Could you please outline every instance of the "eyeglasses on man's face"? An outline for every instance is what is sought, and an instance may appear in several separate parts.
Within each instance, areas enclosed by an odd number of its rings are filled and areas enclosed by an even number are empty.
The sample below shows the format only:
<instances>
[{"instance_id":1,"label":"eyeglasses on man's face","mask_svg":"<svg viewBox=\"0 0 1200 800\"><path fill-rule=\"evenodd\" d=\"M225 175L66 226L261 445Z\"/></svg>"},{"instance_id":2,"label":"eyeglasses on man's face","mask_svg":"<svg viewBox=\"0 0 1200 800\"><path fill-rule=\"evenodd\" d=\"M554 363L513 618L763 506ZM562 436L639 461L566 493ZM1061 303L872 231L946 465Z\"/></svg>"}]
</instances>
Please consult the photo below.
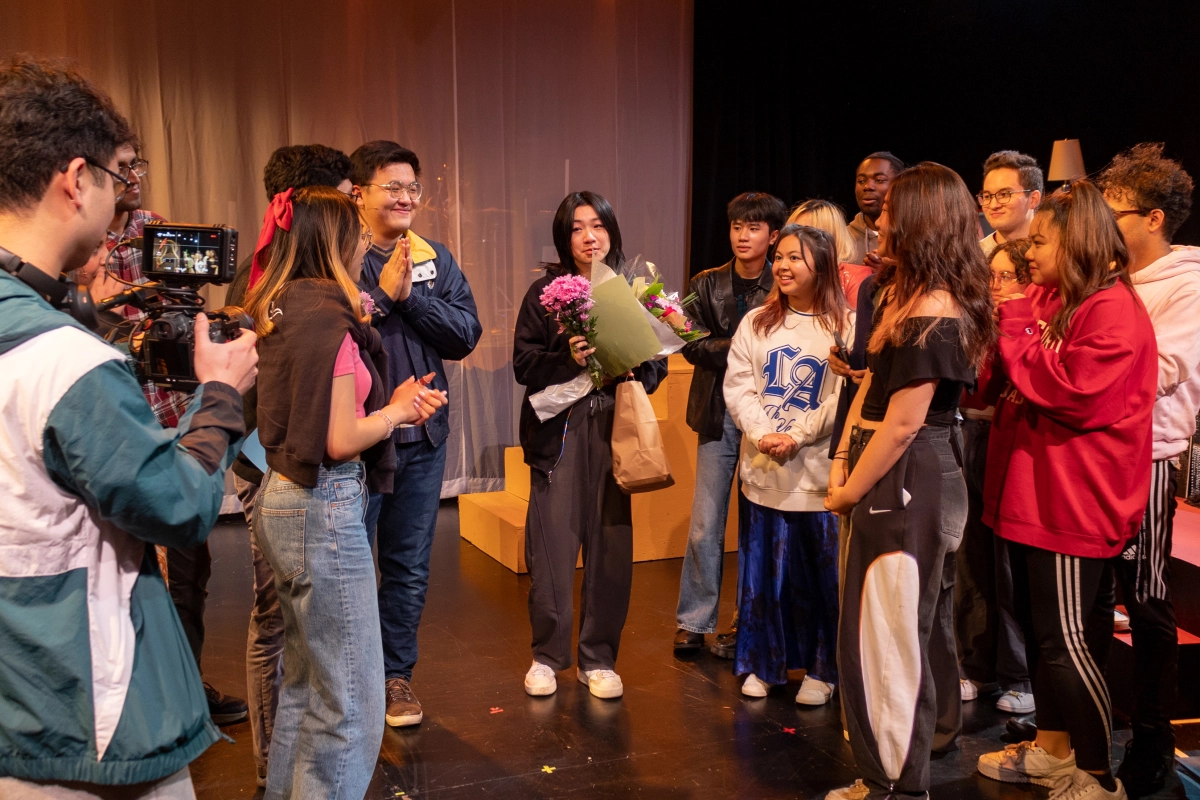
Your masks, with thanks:
<instances>
[{"instance_id":1,"label":"eyeglasses on man's face","mask_svg":"<svg viewBox=\"0 0 1200 800\"><path fill-rule=\"evenodd\" d=\"M367 184L384 190L394 199L398 199L405 195L414 201L418 201L422 195L423 185L416 181L406 184L396 181L386 184Z\"/></svg>"},{"instance_id":2,"label":"eyeglasses on man's face","mask_svg":"<svg viewBox=\"0 0 1200 800\"><path fill-rule=\"evenodd\" d=\"M141 159L137 159L128 165L119 167L118 172L123 178L127 178L132 174L136 176L139 180L145 177L148 171L148 161Z\"/></svg>"},{"instance_id":3,"label":"eyeglasses on man's face","mask_svg":"<svg viewBox=\"0 0 1200 800\"><path fill-rule=\"evenodd\" d=\"M121 175L85 157L85 162L92 167L100 170L106 173L113 179L114 201L119 202L131 187L130 181ZM65 172L66 167L62 168Z\"/></svg>"},{"instance_id":4,"label":"eyeglasses on man's face","mask_svg":"<svg viewBox=\"0 0 1200 800\"><path fill-rule=\"evenodd\" d=\"M1132 215L1145 216L1151 213L1152 209L1130 209L1128 210L1113 210L1114 219L1118 221L1126 216Z\"/></svg>"},{"instance_id":5,"label":"eyeglasses on man's face","mask_svg":"<svg viewBox=\"0 0 1200 800\"><path fill-rule=\"evenodd\" d=\"M976 197L981 207L988 207L994 200L997 205L1002 206L1007 205L1011 200L1014 194L1027 194L1034 190L1017 190L1003 189L994 193L983 191L977 194Z\"/></svg>"}]
</instances>

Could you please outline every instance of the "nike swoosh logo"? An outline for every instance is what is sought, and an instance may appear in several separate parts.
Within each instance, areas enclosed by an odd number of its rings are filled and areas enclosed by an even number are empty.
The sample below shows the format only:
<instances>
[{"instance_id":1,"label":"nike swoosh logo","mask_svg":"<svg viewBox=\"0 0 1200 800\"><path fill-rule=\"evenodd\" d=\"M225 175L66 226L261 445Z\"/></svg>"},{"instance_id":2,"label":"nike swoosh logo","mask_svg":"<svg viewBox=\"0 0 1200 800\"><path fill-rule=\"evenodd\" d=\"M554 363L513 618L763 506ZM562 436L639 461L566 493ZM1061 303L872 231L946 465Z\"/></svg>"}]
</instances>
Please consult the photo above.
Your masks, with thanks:
<instances>
[{"instance_id":1,"label":"nike swoosh logo","mask_svg":"<svg viewBox=\"0 0 1200 800\"><path fill-rule=\"evenodd\" d=\"M876 509L872 507L868 509L871 515L883 513L889 513L893 510L889 509Z\"/></svg>"}]
</instances>

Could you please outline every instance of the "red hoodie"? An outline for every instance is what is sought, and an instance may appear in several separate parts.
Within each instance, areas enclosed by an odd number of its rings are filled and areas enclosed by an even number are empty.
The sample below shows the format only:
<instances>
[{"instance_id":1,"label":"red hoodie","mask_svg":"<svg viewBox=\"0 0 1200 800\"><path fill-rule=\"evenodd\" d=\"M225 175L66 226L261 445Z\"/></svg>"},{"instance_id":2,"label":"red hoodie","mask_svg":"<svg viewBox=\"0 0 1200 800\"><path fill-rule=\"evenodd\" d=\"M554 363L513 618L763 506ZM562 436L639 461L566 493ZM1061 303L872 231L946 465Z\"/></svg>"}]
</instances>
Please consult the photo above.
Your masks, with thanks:
<instances>
[{"instance_id":1,"label":"red hoodie","mask_svg":"<svg viewBox=\"0 0 1200 800\"><path fill-rule=\"evenodd\" d=\"M1149 494L1153 410L1157 381L1157 350L1153 327L1142 302L1130 288L1120 283L1092 295L1079 307L1062 342L1051 342L1046 326L1062 303L1057 291L1001 304L999 352L990 376L981 376L981 386L997 387L1008 381L998 401L989 444L984 491L984 520L1001 538L1062 554L1092 558L1113 558L1138 531Z\"/></svg>"}]
</instances>

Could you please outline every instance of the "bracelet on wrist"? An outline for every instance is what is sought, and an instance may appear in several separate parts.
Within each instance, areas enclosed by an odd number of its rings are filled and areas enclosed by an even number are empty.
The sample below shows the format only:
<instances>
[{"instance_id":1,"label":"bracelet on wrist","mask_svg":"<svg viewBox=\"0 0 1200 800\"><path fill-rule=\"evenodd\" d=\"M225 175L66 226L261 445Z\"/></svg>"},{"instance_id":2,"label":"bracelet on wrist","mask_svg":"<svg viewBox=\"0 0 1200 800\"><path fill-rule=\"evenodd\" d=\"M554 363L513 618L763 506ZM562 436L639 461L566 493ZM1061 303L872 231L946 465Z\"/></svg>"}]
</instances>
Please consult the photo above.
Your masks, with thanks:
<instances>
[{"instance_id":1,"label":"bracelet on wrist","mask_svg":"<svg viewBox=\"0 0 1200 800\"><path fill-rule=\"evenodd\" d=\"M381 409L369 413L369 416L377 416L382 417L387 426L387 432L384 439L389 438L393 435L395 429L395 425L391 418Z\"/></svg>"}]
</instances>

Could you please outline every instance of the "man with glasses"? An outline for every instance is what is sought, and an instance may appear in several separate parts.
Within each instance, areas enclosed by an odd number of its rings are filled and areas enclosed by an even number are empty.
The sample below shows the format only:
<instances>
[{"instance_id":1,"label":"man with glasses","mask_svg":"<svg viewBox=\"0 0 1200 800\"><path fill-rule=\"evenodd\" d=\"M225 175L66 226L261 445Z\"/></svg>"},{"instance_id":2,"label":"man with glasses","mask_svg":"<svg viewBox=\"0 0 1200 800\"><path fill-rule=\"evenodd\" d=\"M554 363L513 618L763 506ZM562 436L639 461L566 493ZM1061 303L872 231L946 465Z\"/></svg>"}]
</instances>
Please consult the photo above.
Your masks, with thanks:
<instances>
[{"instance_id":1,"label":"man with glasses","mask_svg":"<svg viewBox=\"0 0 1200 800\"><path fill-rule=\"evenodd\" d=\"M210 719L201 682L148 544L190 547L205 540L217 519L226 469L242 443L241 393L252 386L256 370L255 335L247 330L227 345L209 342L207 317L196 320L195 371L200 383L189 410L174 429L163 429L147 408L126 357L54 307L66 290L58 276L84 265L103 239L122 185L115 149L132 137L127 123L106 97L75 72L21 58L0 67L0 407L0 638L3 648L0 688L0 798L195 798L187 765L221 737Z\"/></svg>"},{"instance_id":2,"label":"man with glasses","mask_svg":"<svg viewBox=\"0 0 1200 800\"><path fill-rule=\"evenodd\" d=\"M1132 635L1137 696L1132 722L1133 736L1117 774L1131 798L1151 794L1162 788L1173 766L1174 736L1170 722L1177 691L1178 644L1174 610L1169 589L1169 569L1180 455L1188 450L1200 404L1200 247L1172 246L1172 238L1191 212L1193 181L1178 161L1165 158L1162 143L1142 143L1116 157L1098 178L1128 249L1128 268L1134 288L1150 315L1158 345L1159 377L1154 409L1150 498L1139 532L1114 564Z\"/></svg>"},{"instance_id":3,"label":"man with glasses","mask_svg":"<svg viewBox=\"0 0 1200 800\"><path fill-rule=\"evenodd\" d=\"M420 380L429 375L433 388L449 391L443 360L462 360L474 350L482 331L471 290L461 269L445 245L416 236L411 226L423 195L418 155L392 141L374 141L363 145L351 155L353 189L374 239L363 261L362 284L374 301L373 322L381 332L389 360L390 392L411 376ZM423 709L409 686L417 656L417 636L428 584L430 555L442 485L449 428L448 406L443 407L421 426L397 426L393 438L397 450L396 492L371 499L366 527L370 532L378 519L379 610L383 640L387 704L385 719L390 726L416 725L423 719Z\"/></svg>"},{"instance_id":4,"label":"man with glasses","mask_svg":"<svg viewBox=\"0 0 1200 800\"><path fill-rule=\"evenodd\" d=\"M142 283L145 279L141 270L143 248L127 242L142 238L146 221L166 219L156 213L142 209L142 182L148 172L148 162L139 157L140 142L135 136L117 147L117 168L112 176L117 191L114 214L106 232L106 245L111 252L107 269L129 283ZM198 668L200 668L205 634L204 615L212 562L208 544L204 542L192 547L165 547L166 573L170 592ZM142 386L144 396L163 428L174 428L184 414L191 398L191 394L170 390L148 382ZM235 724L248 718L247 702L239 697L226 695L205 681L203 685L212 719L219 724ZM136 309L126 305L124 316L133 320L142 316ZM181 261L181 271L193 272L194 265L184 270Z\"/></svg>"},{"instance_id":5,"label":"man with glasses","mask_svg":"<svg viewBox=\"0 0 1200 800\"><path fill-rule=\"evenodd\" d=\"M976 196L989 224L995 231L980 241L986 257L998 245L1009 240L1026 238L1036 209L1040 202L1044 188L1043 172L1033 157L1011 150L1003 150L992 154L985 162L983 170L983 190Z\"/></svg>"}]
</instances>

